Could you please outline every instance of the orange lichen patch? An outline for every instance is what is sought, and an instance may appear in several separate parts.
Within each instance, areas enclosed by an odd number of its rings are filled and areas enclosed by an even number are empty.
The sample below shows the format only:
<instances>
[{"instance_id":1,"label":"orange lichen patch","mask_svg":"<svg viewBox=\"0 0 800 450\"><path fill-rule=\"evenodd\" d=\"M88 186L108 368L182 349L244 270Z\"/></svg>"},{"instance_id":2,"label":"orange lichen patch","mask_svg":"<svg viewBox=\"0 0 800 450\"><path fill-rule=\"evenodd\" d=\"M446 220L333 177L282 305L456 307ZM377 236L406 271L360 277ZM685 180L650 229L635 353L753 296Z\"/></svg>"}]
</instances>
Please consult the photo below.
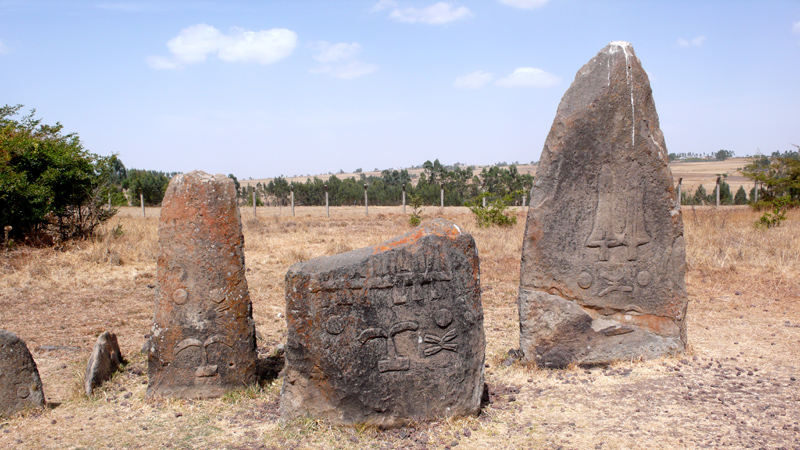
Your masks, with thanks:
<instances>
[{"instance_id":1,"label":"orange lichen patch","mask_svg":"<svg viewBox=\"0 0 800 450\"><path fill-rule=\"evenodd\" d=\"M424 236L434 235L446 237L451 239L455 239L462 234L460 228L453 223L443 219L436 219L422 224L410 232L406 234L379 244L375 245L373 254L377 254L383 252L408 244L412 244L416 242Z\"/></svg>"}]
</instances>

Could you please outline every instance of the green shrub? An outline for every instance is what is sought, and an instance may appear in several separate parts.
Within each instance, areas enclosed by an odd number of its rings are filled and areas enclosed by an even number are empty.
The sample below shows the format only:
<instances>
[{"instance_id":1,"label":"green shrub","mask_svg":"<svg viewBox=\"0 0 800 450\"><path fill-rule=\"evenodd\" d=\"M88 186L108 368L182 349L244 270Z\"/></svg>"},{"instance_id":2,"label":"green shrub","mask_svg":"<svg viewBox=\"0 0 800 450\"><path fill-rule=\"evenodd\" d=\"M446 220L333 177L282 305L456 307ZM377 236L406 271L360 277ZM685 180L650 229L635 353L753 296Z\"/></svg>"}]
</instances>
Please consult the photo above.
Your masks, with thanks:
<instances>
[{"instance_id":1,"label":"green shrub","mask_svg":"<svg viewBox=\"0 0 800 450\"><path fill-rule=\"evenodd\" d=\"M62 134L62 124L46 125L34 117L35 110L18 120L13 119L23 105L9 106L0 107L0 226L12 226L11 235L18 237L25 236L41 242L65 240L90 235L97 225L114 215L115 210L107 207L103 194L108 178L108 158L99 157L84 149L77 134Z\"/></svg>"},{"instance_id":2,"label":"green shrub","mask_svg":"<svg viewBox=\"0 0 800 450\"><path fill-rule=\"evenodd\" d=\"M409 195L409 204L412 209L412 213L409 219L409 224L415 227L420 224L422 219L421 216L423 204L423 199L421 195Z\"/></svg>"},{"instance_id":3,"label":"green shrub","mask_svg":"<svg viewBox=\"0 0 800 450\"><path fill-rule=\"evenodd\" d=\"M779 226L786 218L786 210L793 205L791 199L787 196L772 200L771 203L773 209L772 213L766 211L754 224L756 228L764 228L766 229Z\"/></svg>"},{"instance_id":4,"label":"green shrub","mask_svg":"<svg viewBox=\"0 0 800 450\"><path fill-rule=\"evenodd\" d=\"M491 201L487 202L487 206L483 207L483 199L491 197L491 194L486 192L481 194L472 201L466 204L475 215L476 221L478 227L489 227L494 225L503 226L510 226L516 224L517 220L516 216L510 216L505 212L508 207L515 198L523 194L523 191L516 191L501 197L494 197Z\"/></svg>"}]
</instances>

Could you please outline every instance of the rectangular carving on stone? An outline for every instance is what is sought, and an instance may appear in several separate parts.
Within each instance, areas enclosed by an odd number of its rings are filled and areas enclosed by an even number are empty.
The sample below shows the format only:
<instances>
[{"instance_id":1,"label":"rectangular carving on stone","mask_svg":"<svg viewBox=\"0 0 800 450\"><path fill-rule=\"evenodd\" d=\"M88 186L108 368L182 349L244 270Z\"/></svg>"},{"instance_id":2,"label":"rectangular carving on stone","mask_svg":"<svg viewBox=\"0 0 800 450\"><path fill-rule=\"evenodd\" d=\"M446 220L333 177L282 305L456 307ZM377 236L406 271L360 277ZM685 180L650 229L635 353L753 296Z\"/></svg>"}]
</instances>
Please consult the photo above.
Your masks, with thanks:
<instances>
[{"instance_id":1,"label":"rectangular carving on stone","mask_svg":"<svg viewBox=\"0 0 800 450\"><path fill-rule=\"evenodd\" d=\"M479 281L479 263L474 240L451 222L438 219L423 224L410 233L377 245L334 256L317 258L292 265L286 276L286 289L288 336L281 406L283 417L311 416L341 423L366 423L382 426L397 426L407 421L474 414L479 411L482 390L485 343ZM348 302L341 302L343 292L347 293Z\"/></svg>"},{"instance_id":2,"label":"rectangular carving on stone","mask_svg":"<svg viewBox=\"0 0 800 450\"><path fill-rule=\"evenodd\" d=\"M561 102L543 150L532 193L523 245L519 300L521 330L520 343L524 361L556 368L570 363L595 364L640 357L651 357L682 351L686 343L685 315L687 304L684 279L685 261L682 216L675 196L665 143L659 124L648 78L630 43L618 41L610 43L580 70Z\"/></svg>"},{"instance_id":3,"label":"rectangular carving on stone","mask_svg":"<svg viewBox=\"0 0 800 450\"><path fill-rule=\"evenodd\" d=\"M149 381L146 393L148 397L159 395L187 398L217 397L228 391L257 381L255 329L244 267L243 237L233 181L223 175L211 175L198 171L177 175L170 181L163 201L159 225L158 286L151 342L148 355Z\"/></svg>"}]
</instances>

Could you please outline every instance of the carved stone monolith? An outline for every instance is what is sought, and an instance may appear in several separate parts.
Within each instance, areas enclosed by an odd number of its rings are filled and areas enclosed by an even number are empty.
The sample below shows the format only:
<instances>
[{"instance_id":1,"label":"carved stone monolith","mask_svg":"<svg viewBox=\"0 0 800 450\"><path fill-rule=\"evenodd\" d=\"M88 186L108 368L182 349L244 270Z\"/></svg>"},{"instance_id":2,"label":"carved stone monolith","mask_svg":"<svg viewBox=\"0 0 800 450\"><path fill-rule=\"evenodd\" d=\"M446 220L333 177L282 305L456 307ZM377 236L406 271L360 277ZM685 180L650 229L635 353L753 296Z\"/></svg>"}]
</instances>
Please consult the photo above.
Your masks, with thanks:
<instances>
[{"instance_id":1,"label":"carved stone monolith","mask_svg":"<svg viewBox=\"0 0 800 450\"><path fill-rule=\"evenodd\" d=\"M519 298L522 360L547 367L562 367L571 363L588 365L640 358L651 358L684 350L686 341L685 253L681 209L676 200L664 137L660 129L648 77L629 42L611 42L580 70L562 99L543 150L533 189L524 237Z\"/></svg>"},{"instance_id":2,"label":"carved stone monolith","mask_svg":"<svg viewBox=\"0 0 800 450\"><path fill-rule=\"evenodd\" d=\"M41 381L36 364L25 342L12 333L0 329L0 417L12 415L17 412L32 408L44 407L45 401Z\"/></svg>"},{"instance_id":3,"label":"carved stone monolith","mask_svg":"<svg viewBox=\"0 0 800 450\"><path fill-rule=\"evenodd\" d=\"M146 396L171 396L185 398L203 398L219 396L228 391L257 381L257 361L254 322L245 274L242 229L233 180L223 175L211 175L198 171L173 176L164 196L159 223L157 273L158 286L150 348L148 353L149 381Z\"/></svg>"},{"instance_id":4,"label":"carved stone monolith","mask_svg":"<svg viewBox=\"0 0 800 450\"><path fill-rule=\"evenodd\" d=\"M479 411L482 391L485 347L477 249L473 238L448 221L438 219L425 223L409 233L377 245L333 256L317 258L293 265L286 274L286 287L288 338L280 409L284 418L307 416L348 424L362 423L385 427L399 426L409 421L475 414Z\"/></svg>"}]
</instances>

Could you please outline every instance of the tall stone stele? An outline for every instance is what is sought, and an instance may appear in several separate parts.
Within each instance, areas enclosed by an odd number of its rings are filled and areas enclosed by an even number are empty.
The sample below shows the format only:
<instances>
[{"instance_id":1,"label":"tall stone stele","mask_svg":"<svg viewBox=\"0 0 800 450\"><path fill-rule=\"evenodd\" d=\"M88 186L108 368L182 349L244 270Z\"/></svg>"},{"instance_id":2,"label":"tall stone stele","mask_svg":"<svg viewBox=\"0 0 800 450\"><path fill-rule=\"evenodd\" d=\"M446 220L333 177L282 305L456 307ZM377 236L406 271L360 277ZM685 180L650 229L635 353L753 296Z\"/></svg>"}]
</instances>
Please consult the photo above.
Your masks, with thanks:
<instances>
[{"instance_id":1,"label":"tall stone stele","mask_svg":"<svg viewBox=\"0 0 800 450\"><path fill-rule=\"evenodd\" d=\"M451 222L437 219L425 223L411 232L380 244L333 256L317 258L293 265L286 274L288 340L280 407L283 418L307 416L344 424L367 424L383 427L400 426L411 420L426 420L479 413L483 382L485 342L480 294L479 261L474 239Z\"/></svg>"},{"instance_id":2,"label":"tall stone stele","mask_svg":"<svg viewBox=\"0 0 800 450\"><path fill-rule=\"evenodd\" d=\"M245 274L242 229L233 180L220 174L213 175L195 171L173 177L165 193L159 221L157 275L158 284L153 327L148 357L149 379L146 396L170 396L184 398L203 398L219 396L228 391L257 381L257 361L254 322Z\"/></svg>"},{"instance_id":3,"label":"tall stone stele","mask_svg":"<svg viewBox=\"0 0 800 450\"><path fill-rule=\"evenodd\" d=\"M545 144L537 172L524 236L519 297L522 360L546 367L562 367L571 363L589 365L641 358L651 358L682 351L686 343L685 253L681 209L676 199L664 138L660 128L648 77L629 42L612 42L581 68L562 99Z\"/></svg>"}]
</instances>

